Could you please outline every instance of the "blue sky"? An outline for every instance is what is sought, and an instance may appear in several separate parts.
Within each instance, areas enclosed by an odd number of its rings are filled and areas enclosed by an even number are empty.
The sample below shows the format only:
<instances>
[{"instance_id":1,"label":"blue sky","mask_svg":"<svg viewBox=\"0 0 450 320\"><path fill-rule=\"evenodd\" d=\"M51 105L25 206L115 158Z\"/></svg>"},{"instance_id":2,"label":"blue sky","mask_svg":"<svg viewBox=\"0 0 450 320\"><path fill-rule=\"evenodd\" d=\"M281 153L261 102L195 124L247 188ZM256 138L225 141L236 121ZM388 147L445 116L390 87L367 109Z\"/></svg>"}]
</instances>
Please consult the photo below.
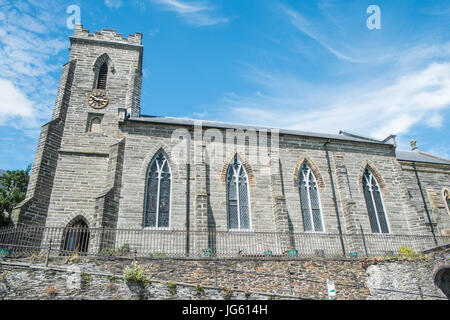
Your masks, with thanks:
<instances>
[{"instance_id":1,"label":"blue sky","mask_svg":"<svg viewBox=\"0 0 450 320\"><path fill-rule=\"evenodd\" d=\"M68 60L69 37L74 32L65 26L69 15L65 10L72 4L81 8L81 24L92 32L104 28L115 29L125 36L137 32L144 33L144 77L141 108L143 114L216 120L317 132L337 133L344 130L381 139L391 134L398 134L399 149L408 150L410 139L417 139L420 150L450 159L450 3L446 0L427 1L421 0L358 1L326 0L317 1L231 0L182 0L14 1L0 0L0 169L23 169L33 161L41 126L50 120L62 65ZM366 24L369 5L377 5L381 12L381 29L370 30Z\"/></svg>"}]
</instances>

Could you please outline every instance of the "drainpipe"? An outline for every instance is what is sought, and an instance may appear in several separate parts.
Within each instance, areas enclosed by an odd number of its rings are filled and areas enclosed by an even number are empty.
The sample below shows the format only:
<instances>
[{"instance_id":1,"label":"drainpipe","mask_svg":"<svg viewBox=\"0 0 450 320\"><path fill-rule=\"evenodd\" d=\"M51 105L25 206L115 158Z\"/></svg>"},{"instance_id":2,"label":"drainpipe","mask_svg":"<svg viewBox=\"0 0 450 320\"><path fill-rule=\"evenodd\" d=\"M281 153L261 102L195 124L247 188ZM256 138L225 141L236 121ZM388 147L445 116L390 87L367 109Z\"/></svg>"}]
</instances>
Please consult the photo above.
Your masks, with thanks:
<instances>
[{"instance_id":1,"label":"drainpipe","mask_svg":"<svg viewBox=\"0 0 450 320\"><path fill-rule=\"evenodd\" d=\"M412 162L415 174L419 188L420 193L422 198L425 211L427 215L428 220L430 225L434 241L437 247L438 244L435 233L432 221L425 198L422 187L419 177L415 162Z\"/></svg>"},{"instance_id":2,"label":"drainpipe","mask_svg":"<svg viewBox=\"0 0 450 320\"><path fill-rule=\"evenodd\" d=\"M329 173L330 177L332 191L333 195L333 199L338 225L338 227L343 254L345 256L346 254L341 225L338 207L335 188L334 184L330 158L329 154L328 145L331 141L331 139L327 139L329 140L324 144L324 148L325 148L328 166Z\"/></svg>"},{"instance_id":3,"label":"drainpipe","mask_svg":"<svg viewBox=\"0 0 450 320\"><path fill-rule=\"evenodd\" d=\"M187 152L186 175L186 245L185 250L187 258L188 257L190 252L190 197L190 184L191 158L191 154L190 150L191 146L191 134L194 130L194 126L193 126L188 130L189 132L189 136L187 146Z\"/></svg>"}]
</instances>

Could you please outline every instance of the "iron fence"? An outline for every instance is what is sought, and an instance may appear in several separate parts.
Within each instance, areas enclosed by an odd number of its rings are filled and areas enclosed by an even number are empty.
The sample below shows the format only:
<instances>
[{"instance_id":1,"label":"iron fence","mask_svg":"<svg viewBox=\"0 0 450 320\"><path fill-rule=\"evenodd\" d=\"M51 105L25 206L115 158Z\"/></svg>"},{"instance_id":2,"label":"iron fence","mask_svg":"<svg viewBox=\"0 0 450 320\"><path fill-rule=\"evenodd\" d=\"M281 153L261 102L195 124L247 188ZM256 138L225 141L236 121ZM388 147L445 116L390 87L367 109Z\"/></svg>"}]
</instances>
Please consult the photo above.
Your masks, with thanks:
<instances>
[{"instance_id":1,"label":"iron fence","mask_svg":"<svg viewBox=\"0 0 450 320\"><path fill-rule=\"evenodd\" d=\"M189 257L199 258L204 257L231 258L252 257L271 258L311 258L315 257L338 258L356 258L371 256L394 256L399 254L399 249L405 247L412 252L418 253L434 246L450 243L450 236L368 234L294 233L218 231L212 230L206 232L175 230L159 230L110 229L21 226L13 228L0 229L0 256L22 256L36 254L70 255L75 253L90 255L146 257L152 258Z\"/></svg>"}]
</instances>

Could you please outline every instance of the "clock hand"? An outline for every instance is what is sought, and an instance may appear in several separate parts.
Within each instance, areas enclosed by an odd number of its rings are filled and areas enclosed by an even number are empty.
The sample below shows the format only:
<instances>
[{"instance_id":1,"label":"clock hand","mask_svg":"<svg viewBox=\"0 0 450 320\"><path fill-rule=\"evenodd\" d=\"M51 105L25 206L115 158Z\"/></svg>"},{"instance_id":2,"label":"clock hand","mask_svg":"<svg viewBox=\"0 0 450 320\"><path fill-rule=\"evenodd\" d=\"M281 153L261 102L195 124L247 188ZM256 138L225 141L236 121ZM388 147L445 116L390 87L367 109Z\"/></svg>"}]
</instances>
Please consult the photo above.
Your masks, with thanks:
<instances>
[{"instance_id":1,"label":"clock hand","mask_svg":"<svg viewBox=\"0 0 450 320\"><path fill-rule=\"evenodd\" d=\"M94 100L98 102L106 102L106 99L105 98L101 99L96 97L93 97Z\"/></svg>"}]
</instances>

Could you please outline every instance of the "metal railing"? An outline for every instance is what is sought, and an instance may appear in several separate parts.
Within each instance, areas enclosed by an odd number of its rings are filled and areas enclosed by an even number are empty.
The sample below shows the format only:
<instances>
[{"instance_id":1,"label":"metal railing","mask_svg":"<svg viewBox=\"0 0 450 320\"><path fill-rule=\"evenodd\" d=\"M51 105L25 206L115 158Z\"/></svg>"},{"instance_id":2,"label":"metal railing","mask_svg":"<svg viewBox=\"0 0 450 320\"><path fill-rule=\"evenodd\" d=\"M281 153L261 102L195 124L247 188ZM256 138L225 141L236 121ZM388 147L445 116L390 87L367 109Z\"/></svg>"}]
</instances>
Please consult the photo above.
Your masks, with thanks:
<instances>
[{"instance_id":1,"label":"metal railing","mask_svg":"<svg viewBox=\"0 0 450 320\"><path fill-rule=\"evenodd\" d=\"M359 234L302 233L253 232L219 231L212 230L205 232L170 230L99 229L51 227L21 226L13 228L0 229L0 256L22 256L47 253L62 255L70 255L75 253L89 255L147 257L151 258L188 257L200 258L205 257L230 258L252 257L271 258L310 258L314 257L335 258L351 258L373 256L397 256L401 247L407 247L417 253L435 246L434 236L426 235ZM436 236L439 245L450 243L450 236ZM345 255L342 246L342 241L345 246Z\"/></svg>"}]
</instances>

